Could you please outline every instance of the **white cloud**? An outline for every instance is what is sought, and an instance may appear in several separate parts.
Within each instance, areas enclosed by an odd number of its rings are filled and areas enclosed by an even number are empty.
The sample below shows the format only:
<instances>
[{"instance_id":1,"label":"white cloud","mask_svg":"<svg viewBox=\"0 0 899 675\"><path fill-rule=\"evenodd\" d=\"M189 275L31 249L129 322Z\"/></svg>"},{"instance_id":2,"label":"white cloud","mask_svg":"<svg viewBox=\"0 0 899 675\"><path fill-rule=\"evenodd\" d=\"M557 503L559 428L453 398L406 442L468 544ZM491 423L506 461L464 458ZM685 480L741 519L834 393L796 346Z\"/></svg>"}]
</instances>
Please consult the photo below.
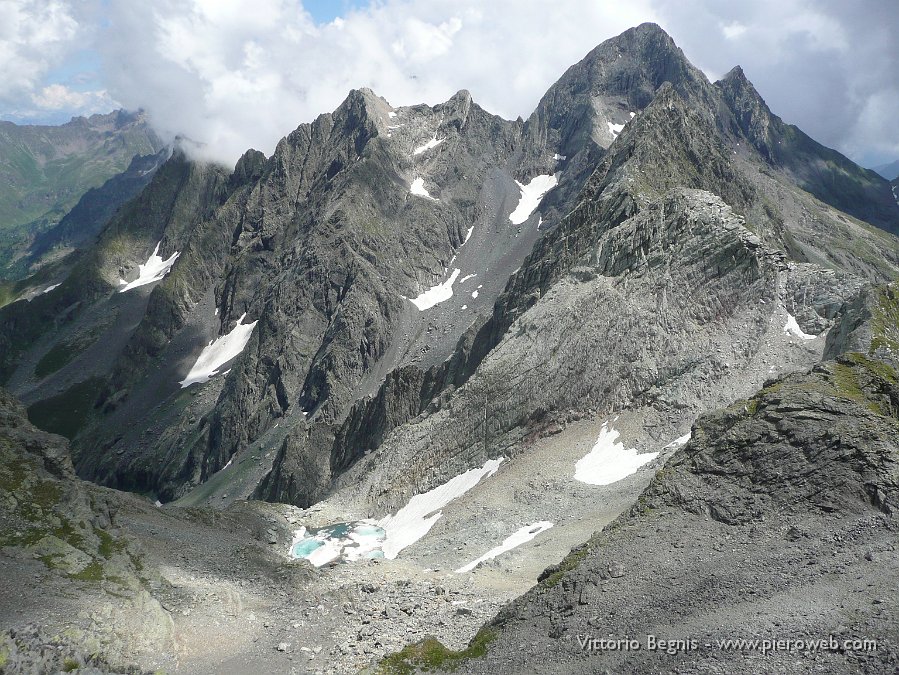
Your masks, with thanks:
<instances>
[{"instance_id":1,"label":"white cloud","mask_svg":"<svg viewBox=\"0 0 899 675\"><path fill-rule=\"evenodd\" d=\"M893 87L873 94L865 98L856 124L852 126L846 141L846 149L850 154L859 156L866 152L876 152L878 156L884 159L899 158L899 135L897 131L897 111L899 111L899 87Z\"/></svg>"},{"instance_id":2,"label":"white cloud","mask_svg":"<svg viewBox=\"0 0 899 675\"><path fill-rule=\"evenodd\" d=\"M203 154L230 164L250 146L271 153L278 140L299 125L335 108L353 88L368 86L395 105L443 102L460 88L470 88L476 100L490 111L510 117L529 114L542 93L561 73L600 41L653 16L645 0L622 7L608 3L563 0L548 11L543 0L504 0L488 3L478 0L386 0L325 25L317 25L295 0L161 0L152 4L111 2L107 10L109 26L99 40L109 78L107 85L112 95L129 108L143 107L164 135L182 134L205 145Z\"/></svg>"},{"instance_id":3,"label":"white cloud","mask_svg":"<svg viewBox=\"0 0 899 675\"><path fill-rule=\"evenodd\" d=\"M413 18L407 19L404 23L404 29L400 37L392 45L392 51L398 57L411 63L420 64L430 61L449 52L453 44L453 37L462 27L462 21L455 16L439 25L435 25Z\"/></svg>"},{"instance_id":4,"label":"white cloud","mask_svg":"<svg viewBox=\"0 0 899 675\"><path fill-rule=\"evenodd\" d=\"M63 84L51 84L32 94L31 99L34 105L41 109L49 111L68 110L91 113L96 112L107 112L117 106L116 102L110 98L107 92L103 90L82 92L73 90Z\"/></svg>"},{"instance_id":5,"label":"white cloud","mask_svg":"<svg viewBox=\"0 0 899 675\"><path fill-rule=\"evenodd\" d=\"M722 31L725 37L730 40L736 39L743 35L747 30L746 26L737 21L722 25Z\"/></svg>"},{"instance_id":6,"label":"white cloud","mask_svg":"<svg viewBox=\"0 0 899 675\"><path fill-rule=\"evenodd\" d=\"M74 42L79 33L79 25L73 16L69 3L53 0L4 0L0 5L0 103L16 101L16 97L29 96L49 69L74 48Z\"/></svg>"}]
</instances>

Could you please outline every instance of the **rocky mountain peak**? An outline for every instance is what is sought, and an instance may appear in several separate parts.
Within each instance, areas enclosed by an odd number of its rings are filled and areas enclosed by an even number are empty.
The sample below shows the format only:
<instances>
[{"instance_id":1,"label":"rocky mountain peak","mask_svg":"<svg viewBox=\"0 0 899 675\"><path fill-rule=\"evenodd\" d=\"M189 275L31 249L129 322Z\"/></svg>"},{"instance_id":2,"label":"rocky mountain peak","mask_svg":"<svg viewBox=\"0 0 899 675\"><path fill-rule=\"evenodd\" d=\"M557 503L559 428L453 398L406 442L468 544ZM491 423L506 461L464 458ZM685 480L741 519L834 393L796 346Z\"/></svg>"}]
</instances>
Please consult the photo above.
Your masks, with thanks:
<instances>
[{"instance_id":1,"label":"rocky mountain peak","mask_svg":"<svg viewBox=\"0 0 899 675\"><path fill-rule=\"evenodd\" d=\"M250 149L245 152L238 161L232 174L231 181L234 186L244 185L257 180L261 176L265 166L266 158L263 152L254 149Z\"/></svg>"},{"instance_id":2,"label":"rocky mountain peak","mask_svg":"<svg viewBox=\"0 0 899 675\"><path fill-rule=\"evenodd\" d=\"M472 95L467 89L460 90L444 103L437 107L443 116L444 124L451 124L460 129L464 126L467 119L473 103Z\"/></svg>"},{"instance_id":3,"label":"rocky mountain peak","mask_svg":"<svg viewBox=\"0 0 899 675\"><path fill-rule=\"evenodd\" d=\"M713 86L728 111L721 116L722 127L736 137L735 142L739 143L740 138L746 139L767 163L784 171L805 190L824 202L890 232L899 232L899 212L887 182L872 172L861 168L842 154L818 143L795 126L785 123L773 113L738 65Z\"/></svg>"},{"instance_id":4,"label":"rocky mountain peak","mask_svg":"<svg viewBox=\"0 0 899 675\"><path fill-rule=\"evenodd\" d=\"M377 95L369 88L351 89L346 98L334 112L333 116L336 124L341 125L349 129L365 126L375 126L375 121L385 116L388 106L385 100Z\"/></svg>"},{"instance_id":5,"label":"rocky mountain peak","mask_svg":"<svg viewBox=\"0 0 899 675\"><path fill-rule=\"evenodd\" d=\"M656 24L644 23L598 45L578 63L569 68L547 92L528 121L531 133L544 138L547 146L557 148L560 155L573 156L583 147L605 149L611 144L624 124L653 100L659 88L667 81L686 99L697 101L712 110L714 96L706 77L689 62L667 33Z\"/></svg>"},{"instance_id":6,"label":"rocky mountain peak","mask_svg":"<svg viewBox=\"0 0 899 675\"><path fill-rule=\"evenodd\" d=\"M741 65L738 64L731 69L719 82L736 81L752 85L746 77Z\"/></svg>"},{"instance_id":7,"label":"rocky mountain peak","mask_svg":"<svg viewBox=\"0 0 899 675\"><path fill-rule=\"evenodd\" d=\"M668 34L655 23L644 23L600 44L579 63L567 72L582 84L586 84L595 92L623 96L633 108L643 108L648 104L657 89L665 82L671 82L682 94L695 88L697 82L705 82L705 77L687 59Z\"/></svg>"},{"instance_id":8,"label":"rocky mountain peak","mask_svg":"<svg viewBox=\"0 0 899 675\"><path fill-rule=\"evenodd\" d=\"M734 130L748 138L764 157L771 159L773 150L769 129L774 117L764 100L746 76L741 67L737 65L720 80L715 83L733 114L738 128ZM777 118L777 124L781 121Z\"/></svg>"}]
</instances>

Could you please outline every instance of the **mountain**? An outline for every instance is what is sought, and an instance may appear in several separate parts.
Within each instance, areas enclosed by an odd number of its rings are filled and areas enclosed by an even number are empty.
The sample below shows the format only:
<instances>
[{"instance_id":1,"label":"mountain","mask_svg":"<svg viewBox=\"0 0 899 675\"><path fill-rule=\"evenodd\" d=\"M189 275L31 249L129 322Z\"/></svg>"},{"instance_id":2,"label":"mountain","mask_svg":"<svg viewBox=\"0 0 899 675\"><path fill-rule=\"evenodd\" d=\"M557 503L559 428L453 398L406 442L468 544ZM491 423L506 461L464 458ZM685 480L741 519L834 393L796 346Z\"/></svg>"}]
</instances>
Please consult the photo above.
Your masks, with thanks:
<instances>
[{"instance_id":1,"label":"mountain","mask_svg":"<svg viewBox=\"0 0 899 675\"><path fill-rule=\"evenodd\" d=\"M564 673L593 667L584 654L563 651L595 616L571 599L587 580L587 608L605 569L677 570L686 558L664 554L700 519L709 542L739 538L721 557L693 562L691 582L721 573L729 584L715 596L724 619L745 603L736 574L762 517L779 528L833 494L825 516L842 530L871 517L870 589L834 620L874 621L891 557L884 545L894 525L881 518L894 490L895 358L899 345L895 279L899 270L899 210L888 183L777 119L739 69L711 84L658 25L643 24L595 48L550 88L528 120L506 121L482 109L464 89L439 106L394 107L370 90L353 90L339 107L283 137L271 157L249 149L233 169L197 162L177 148L76 257L66 277L0 309L0 381L25 404L31 425L67 437L79 479L158 500L158 508L117 495L134 538L150 548L163 591L177 589L178 604L162 602L196 670L275 669L294 653L322 671L381 666L407 672L408 661L488 655L479 667L514 673L526 658ZM240 563L231 568L203 552L173 553L193 536L211 551L217 524L226 525L224 556L268 540L301 592L302 603ZM621 632L676 625L689 607L669 580L651 595L639 575L619 601L648 620L622 619ZM786 544L776 528L758 537L759 566L780 570ZM792 634L806 635L821 609L808 603L782 619ZM531 626L535 642L563 639L543 657L509 652ZM613 559L581 568L602 529ZM174 648L163 640L142 668L162 668ZM202 648L222 632L242 636L213 654ZM784 601L767 586L745 586L778 608ZM877 635L888 663L893 649L888 621ZM697 631L717 620L695 609ZM806 576L792 576L788 586L797 594ZM438 639L402 649L427 633ZM812 535L825 525L809 515Z\"/></svg>"},{"instance_id":2,"label":"mountain","mask_svg":"<svg viewBox=\"0 0 899 675\"><path fill-rule=\"evenodd\" d=\"M893 162L873 168L872 170L879 174L887 180L892 181L899 177L899 159Z\"/></svg>"},{"instance_id":3,"label":"mountain","mask_svg":"<svg viewBox=\"0 0 899 675\"><path fill-rule=\"evenodd\" d=\"M795 126L786 124L777 116L773 115L738 65L717 83L741 133L771 165L787 173L798 185L826 203L895 234L899 234L894 205L887 181L873 171L864 169L836 151L826 148L809 137Z\"/></svg>"},{"instance_id":4,"label":"mountain","mask_svg":"<svg viewBox=\"0 0 899 675\"><path fill-rule=\"evenodd\" d=\"M143 114L118 111L109 114L75 118L61 126L17 125L11 122L0 122L0 206L0 274L7 279L17 279L26 275L29 269L19 260L33 236L50 228L72 209L87 190L100 187L109 178L126 170L136 155L154 155L163 148L163 144L148 124Z\"/></svg>"}]
</instances>

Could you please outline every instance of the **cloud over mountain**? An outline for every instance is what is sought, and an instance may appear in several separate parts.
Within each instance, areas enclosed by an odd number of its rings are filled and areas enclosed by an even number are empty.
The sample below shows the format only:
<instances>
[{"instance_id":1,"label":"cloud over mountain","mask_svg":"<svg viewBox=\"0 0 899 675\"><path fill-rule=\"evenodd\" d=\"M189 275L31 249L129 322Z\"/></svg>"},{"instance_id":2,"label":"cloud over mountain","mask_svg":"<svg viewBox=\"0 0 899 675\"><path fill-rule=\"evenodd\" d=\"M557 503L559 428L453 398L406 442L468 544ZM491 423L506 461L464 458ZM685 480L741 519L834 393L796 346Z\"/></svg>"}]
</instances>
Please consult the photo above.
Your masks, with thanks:
<instances>
[{"instance_id":1,"label":"cloud over mountain","mask_svg":"<svg viewBox=\"0 0 899 675\"><path fill-rule=\"evenodd\" d=\"M899 24L899 8L894 3L866 0L850 5L836 1L767 0L724 7L712 0L678 3L662 0L641 0L627 4L586 0L562 0L549 6L538 0L384 0L349 12L329 24L317 24L299 0L162 0L152 3L40 0L9 0L0 11L0 116L22 118L36 110L67 110L80 114L113 104L146 109L162 134L181 134L203 145L202 154L231 164L248 146L271 152L277 140L301 122L334 108L351 88L367 86L397 105L444 100L461 87L469 88L482 106L505 117L527 116L546 87L567 67L599 42L643 21L659 21L711 78L740 63L775 111L824 142L862 161L881 163L899 155L899 129L892 120L899 103L897 39L890 28ZM99 55L103 75L92 89L49 80L76 48L86 47Z\"/></svg>"}]
</instances>

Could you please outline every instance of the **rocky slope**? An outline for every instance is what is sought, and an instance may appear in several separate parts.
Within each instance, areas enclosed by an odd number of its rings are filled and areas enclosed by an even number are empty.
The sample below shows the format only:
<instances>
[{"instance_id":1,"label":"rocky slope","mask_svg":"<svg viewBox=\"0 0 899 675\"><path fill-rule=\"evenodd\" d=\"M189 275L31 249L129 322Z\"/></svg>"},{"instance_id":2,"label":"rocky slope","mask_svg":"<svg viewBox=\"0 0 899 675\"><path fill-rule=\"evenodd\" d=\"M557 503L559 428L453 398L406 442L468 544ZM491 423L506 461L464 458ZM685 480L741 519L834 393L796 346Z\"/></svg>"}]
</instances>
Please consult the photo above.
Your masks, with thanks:
<instances>
[{"instance_id":1,"label":"rocky slope","mask_svg":"<svg viewBox=\"0 0 899 675\"><path fill-rule=\"evenodd\" d=\"M771 166L785 171L801 187L819 199L845 212L898 235L899 230L888 182L875 172L858 166L842 155L817 143L795 126L786 124L768 108L764 101L746 77L738 65L716 84L733 115L733 119L740 133L765 159Z\"/></svg>"},{"instance_id":2,"label":"rocky slope","mask_svg":"<svg viewBox=\"0 0 899 675\"><path fill-rule=\"evenodd\" d=\"M416 636L437 632L445 643L460 647L502 601L509 601L530 586L531 573L490 593L490 602L484 603L484 592L471 577L405 564L380 561L315 569L305 561L290 560L284 554L297 523L313 515L285 505L238 502L221 511L156 505L141 497L82 482L74 476L64 439L38 430L26 420L22 406L0 390L0 573L0 668L5 673L82 672L147 672L232 673L355 672Z\"/></svg>"},{"instance_id":3,"label":"rocky slope","mask_svg":"<svg viewBox=\"0 0 899 675\"><path fill-rule=\"evenodd\" d=\"M149 183L155 172L170 155L170 149L165 148L152 155L135 155L124 171L111 177L99 187L89 189L72 209L52 228L37 235L28 253L32 259L41 260L51 256L58 257L73 249L82 248L93 241L118 209L140 193Z\"/></svg>"},{"instance_id":4,"label":"rocky slope","mask_svg":"<svg viewBox=\"0 0 899 675\"><path fill-rule=\"evenodd\" d=\"M154 155L135 156L123 172L115 175L97 188L91 188L79 199L77 204L57 223L30 236L30 244L20 252L17 264L30 272L28 276L14 281L0 282L0 306L20 300L31 301L42 294L59 286L78 264L80 251L91 246L115 213L148 185L155 172L171 153L167 147Z\"/></svg>"},{"instance_id":5,"label":"rocky slope","mask_svg":"<svg viewBox=\"0 0 899 675\"><path fill-rule=\"evenodd\" d=\"M651 105L624 130L587 184L582 202L552 231L542 238L497 302L493 314L474 338L469 360L489 351L469 379L454 374L453 387L429 404L428 414L399 427L422 409L397 416L397 429L341 480L350 503L366 512L380 513L407 492L420 492L494 455L518 453L533 426L576 410L582 415L604 415L626 408L651 409L656 442L667 433L672 439L702 411L727 403L736 395L748 395L773 373L815 363L824 344L812 341L804 351L784 328L790 316L798 317L810 336L824 334L862 285L859 279L813 265L793 263L746 228L753 227L712 192L739 204L756 199L754 188L728 160L726 146L716 139L711 123L690 108L672 87L663 87ZM404 393L389 382L391 396L420 401L420 391ZM376 429L383 425L382 402L371 407ZM705 159L700 165L686 162L692 152ZM301 454L294 472L309 461Z\"/></svg>"},{"instance_id":6,"label":"rocky slope","mask_svg":"<svg viewBox=\"0 0 899 675\"><path fill-rule=\"evenodd\" d=\"M161 607L148 595L137 546L132 539L120 535L116 522L115 495L80 482L75 475L64 439L37 430L26 421L23 408L4 391L0 390L0 479L3 488L0 515L0 564L3 570L2 599L3 628L20 624L12 635L0 637L0 665L7 672L44 672L49 668L71 670L70 664L85 665L104 660L91 658L90 642L104 641L103 651L111 650L120 660L130 647L148 649L169 630L164 621L160 622ZM69 612L69 618L88 619L88 608L106 605L106 612L117 604L117 598L129 598L115 614L122 624L118 630L113 623L104 624L102 639L96 630L83 642L85 621L70 622L67 651L45 654L41 642L52 640L52 633L41 638L21 625L22 620L40 623L47 630L59 630L58 617ZM141 623L147 628L142 645L135 644Z\"/></svg>"},{"instance_id":7,"label":"rocky slope","mask_svg":"<svg viewBox=\"0 0 899 675\"><path fill-rule=\"evenodd\" d=\"M464 672L519 672L523 669L563 673L632 670L695 672L892 672L899 663L898 628L892 589L897 561L895 509L899 493L899 381L893 365L855 353L773 382L752 397L698 419L690 442L671 457L630 510L542 575L537 587L504 609L481 635L487 655L465 662ZM721 640L810 640L824 638L826 647L725 646ZM432 643L404 652L409 660L441 660L441 649ZM670 641L670 647L650 647L650 639Z\"/></svg>"}]
</instances>

